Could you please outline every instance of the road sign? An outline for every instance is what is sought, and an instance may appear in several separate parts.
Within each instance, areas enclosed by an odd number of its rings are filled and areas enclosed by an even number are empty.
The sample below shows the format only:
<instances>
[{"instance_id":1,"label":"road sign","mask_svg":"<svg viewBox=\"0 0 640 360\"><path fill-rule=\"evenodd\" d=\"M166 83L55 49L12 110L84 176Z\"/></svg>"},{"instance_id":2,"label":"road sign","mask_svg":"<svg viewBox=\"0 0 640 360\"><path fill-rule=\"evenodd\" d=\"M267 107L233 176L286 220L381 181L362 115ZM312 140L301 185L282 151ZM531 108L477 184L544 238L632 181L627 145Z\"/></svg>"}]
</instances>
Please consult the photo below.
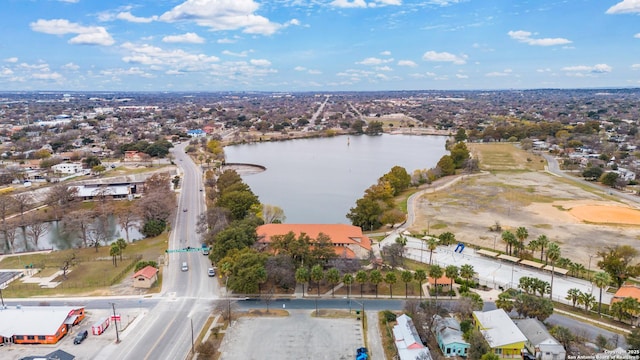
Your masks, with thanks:
<instances>
[{"instance_id":1,"label":"road sign","mask_svg":"<svg viewBox=\"0 0 640 360\"><path fill-rule=\"evenodd\" d=\"M165 253L169 253L186 252L199 252L203 250L201 248L187 247L188 248L178 249L169 249L165 250Z\"/></svg>"}]
</instances>

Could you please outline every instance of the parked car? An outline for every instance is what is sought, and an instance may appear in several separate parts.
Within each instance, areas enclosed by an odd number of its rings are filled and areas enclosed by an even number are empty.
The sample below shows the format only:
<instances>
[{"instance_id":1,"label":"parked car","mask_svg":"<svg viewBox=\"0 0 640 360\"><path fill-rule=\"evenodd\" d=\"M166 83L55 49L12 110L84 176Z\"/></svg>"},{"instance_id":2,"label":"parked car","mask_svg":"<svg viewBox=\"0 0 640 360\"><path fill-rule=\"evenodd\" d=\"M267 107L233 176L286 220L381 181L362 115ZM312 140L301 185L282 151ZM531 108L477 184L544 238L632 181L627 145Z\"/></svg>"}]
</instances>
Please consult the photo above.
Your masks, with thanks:
<instances>
[{"instance_id":1,"label":"parked car","mask_svg":"<svg viewBox=\"0 0 640 360\"><path fill-rule=\"evenodd\" d=\"M214 277L215 275L215 269L211 267L209 267L207 272L209 277Z\"/></svg>"},{"instance_id":2,"label":"parked car","mask_svg":"<svg viewBox=\"0 0 640 360\"><path fill-rule=\"evenodd\" d=\"M74 344L81 344L88 336L88 331L86 330L79 332L74 339Z\"/></svg>"}]
</instances>

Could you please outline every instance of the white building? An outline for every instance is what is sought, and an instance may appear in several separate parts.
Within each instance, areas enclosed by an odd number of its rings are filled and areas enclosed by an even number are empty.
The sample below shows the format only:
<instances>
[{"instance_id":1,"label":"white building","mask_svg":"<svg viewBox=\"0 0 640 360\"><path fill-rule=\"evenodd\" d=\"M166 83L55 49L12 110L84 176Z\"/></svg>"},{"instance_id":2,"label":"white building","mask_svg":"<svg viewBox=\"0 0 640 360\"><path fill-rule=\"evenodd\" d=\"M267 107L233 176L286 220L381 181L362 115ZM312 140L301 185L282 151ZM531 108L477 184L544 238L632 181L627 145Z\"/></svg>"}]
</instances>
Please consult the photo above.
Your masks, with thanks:
<instances>
[{"instance_id":1,"label":"white building","mask_svg":"<svg viewBox=\"0 0 640 360\"><path fill-rule=\"evenodd\" d=\"M55 174L74 174L81 173L83 169L83 167L81 163L61 163L59 164L53 165L51 168Z\"/></svg>"},{"instance_id":2,"label":"white building","mask_svg":"<svg viewBox=\"0 0 640 360\"><path fill-rule=\"evenodd\" d=\"M400 360L414 360L418 359L423 360L432 360L431 355L429 350L422 342L413 323L411 318L405 314L404 314L396 318L397 324L393 328L393 333L395 342Z\"/></svg>"},{"instance_id":3,"label":"white building","mask_svg":"<svg viewBox=\"0 0 640 360\"><path fill-rule=\"evenodd\" d=\"M565 349L554 337L550 335L546 328L541 322L534 318L515 321L516 325L528 340L525 343L525 348L539 360L562 360L566 358L566 353Z\"/></svg>"}]
</instances>

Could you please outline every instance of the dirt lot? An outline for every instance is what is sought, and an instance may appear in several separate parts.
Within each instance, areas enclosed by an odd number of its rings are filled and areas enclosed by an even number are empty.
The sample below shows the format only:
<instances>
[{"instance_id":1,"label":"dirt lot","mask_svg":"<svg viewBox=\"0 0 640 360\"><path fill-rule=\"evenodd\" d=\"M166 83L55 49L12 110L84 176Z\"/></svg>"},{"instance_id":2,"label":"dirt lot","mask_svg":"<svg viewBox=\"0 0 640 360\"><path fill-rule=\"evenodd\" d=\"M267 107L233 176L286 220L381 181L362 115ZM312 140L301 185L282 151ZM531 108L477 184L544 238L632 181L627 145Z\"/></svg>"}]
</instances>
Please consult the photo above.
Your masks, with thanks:
<instances>
[{"instance_id":1,"label":"dirt lot","mask_svg":"<svg viewBox=\"0 0 640 360\"><path fill-rule=\"evenodd\" d=\"M511 158L509 161L497 160L500 168L488 161L488 172L478 176L468 176L445 190L426 194L416 201L416 220L410 230L416 232L428 232L438 234L447 231L453 232L458 240L488 248L505 249L499 232L489 231L490 227L498 223L506 230L514 230L521 226L527 228L529 236L525 243L543 234L561 245L562 256L588 266L590 255L594 255L607 246L626 244L636 247L640 246L640 213L637 206L612 197L601 191L587 189L541 170L529 167L522 167L517 157L528 157L526 151L515 155L493 156L497 159ZM595 268L596 259L592 259L591 269ZM540 162L535 159L532 163L536 165ZM534 256L540 256L537 250Z\"/></svg>"}]
</instances>

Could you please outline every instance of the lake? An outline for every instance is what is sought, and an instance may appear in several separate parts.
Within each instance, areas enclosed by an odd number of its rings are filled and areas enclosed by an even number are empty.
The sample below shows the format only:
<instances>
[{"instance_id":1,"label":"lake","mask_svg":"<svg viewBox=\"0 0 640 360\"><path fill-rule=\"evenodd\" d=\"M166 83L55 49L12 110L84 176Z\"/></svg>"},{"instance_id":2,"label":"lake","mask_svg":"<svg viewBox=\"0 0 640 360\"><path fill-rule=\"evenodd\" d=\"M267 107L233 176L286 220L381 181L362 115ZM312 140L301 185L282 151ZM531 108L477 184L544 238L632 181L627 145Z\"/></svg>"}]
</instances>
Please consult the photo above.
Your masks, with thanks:
<instances>
[{"instance_id":1,"label":"lake","mask_svg":"<svg viewBox=\"0 0 640 360\"><path fill-rule=\"evenodd\" d=\"M340 136L325 138L301 139L277 142L267 142L229 146L225 147L226 162L231 163L247 163L265 166L267 170L257 174L243 175L243 179L260 199L261 203L279 206L283 209L286 217L286 223L350 223L346 215L367 188L376 183L381 176L397 165L405 168L410 175L414 170L434 168L441 157L448 153L445 149L446 136L429 136L389 135L385 134L378 136Z\"/></svg>"}]
</instances>

